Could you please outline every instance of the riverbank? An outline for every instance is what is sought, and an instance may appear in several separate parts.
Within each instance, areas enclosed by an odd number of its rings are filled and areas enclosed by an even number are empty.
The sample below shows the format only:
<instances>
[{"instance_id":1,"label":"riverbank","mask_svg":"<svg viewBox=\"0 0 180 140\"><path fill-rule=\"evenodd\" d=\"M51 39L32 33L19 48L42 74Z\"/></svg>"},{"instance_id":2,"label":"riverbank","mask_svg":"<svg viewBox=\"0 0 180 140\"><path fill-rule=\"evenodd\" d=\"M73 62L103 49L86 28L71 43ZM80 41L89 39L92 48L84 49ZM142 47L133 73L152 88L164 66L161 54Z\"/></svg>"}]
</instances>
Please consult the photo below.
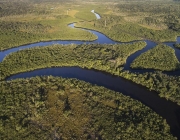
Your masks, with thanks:
<instances>
[{"instance_id":1,"label":"riverbank","mask_svg":"<svg viewBox=\"0 0 180 140\"><path fill-rule=\"evenodd\" d=\"M56 129L56 137L62 133L61 138L72 138L72 135L77 137L92 137L92 134L95 134L95 137L112 139L116 138L120 139L125 137L129 139L134 138L151 138L176 140L176 138L171 136L169 127L164 119L149 108L141 103L127 96L122 95L121 93L112 91L103 87L97 86L74 79L69 79L57 78L50 76L45 77L36 77L28 79L21 79L5 82L1 82L2 87L1 98L0 102L2 106L1 113L7 122L5 126L1 125L0 126L4 132L0 137L3 138L7 136L7 132L16 130L15 133L8 134L8 138L15 137L26 139L30 137L34 139L43 138L50 138ZM76 72L80 75L80 77L84 72L85 79L93 78L97 82L97 78L95 75L87 77L83 70L73 69L72 72ZM116 81L115 87L119 87L120 83ZM141 94L144 92L137 92L133 90L134 93ZM68 69L65 69L64 73L68 73ZM106 76L107 80L113 76ZM86 134L84 131L84 126L86 126ZM169 113L167 114L172 116L175 114ZM172 107L169 111L176 109ZM106 82L101 78L101 82ZM145 89L141 88L139 89L142 91ZM173 119L172 122L177 121ZM151 92L150 95L154 95ZM52 73L53 69L50 70Z\"/></svg>"}]
</instances>

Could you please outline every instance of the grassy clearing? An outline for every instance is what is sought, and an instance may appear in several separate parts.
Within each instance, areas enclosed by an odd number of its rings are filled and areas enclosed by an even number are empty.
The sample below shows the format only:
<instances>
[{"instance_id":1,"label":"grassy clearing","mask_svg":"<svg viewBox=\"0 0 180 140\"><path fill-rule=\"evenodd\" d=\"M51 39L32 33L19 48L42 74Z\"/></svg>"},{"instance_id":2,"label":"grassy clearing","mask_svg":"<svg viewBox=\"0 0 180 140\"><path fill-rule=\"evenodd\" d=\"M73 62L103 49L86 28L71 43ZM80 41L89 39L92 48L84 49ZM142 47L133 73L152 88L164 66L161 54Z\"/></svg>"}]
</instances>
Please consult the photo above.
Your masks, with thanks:
<instances>
[{"instance_id":1,"label":"grassy clearing","mask_svg":"<svg viewBox=\"0 0 180 140\"><path fill-rule=\"evenodd\" d=\"M70 10L68 13L68 15L74 18L75 18L76 13L80 12L76 10Z\"/></svg>"},{"instance_id":2,"label":"grassy clearing","mask_svg":"<svg viewBox=\"0 0 180 140\"><path fill-rule=\"evenodd\" d=\"M172 71L180 68L180 64L177 58L176 57L174 49L171 48L165 45L163 45L161 44L146 52L142 54L137 58L135 59L131 65L132 68L141 69L153 69L165 71Z\"/></svg>"},{"instance_id":3,"label":"grassy clearing","mask_svg":"<svg viewBox=\"0 0 180 140\"><path fill-rule=\"evenodd\" d=\"M75 15L75 17L80 19L82 20L89 21L97 19L96 18L94 14L89 11L80 11L82 12L77 12Z\"/></svg>"}]
</instances>

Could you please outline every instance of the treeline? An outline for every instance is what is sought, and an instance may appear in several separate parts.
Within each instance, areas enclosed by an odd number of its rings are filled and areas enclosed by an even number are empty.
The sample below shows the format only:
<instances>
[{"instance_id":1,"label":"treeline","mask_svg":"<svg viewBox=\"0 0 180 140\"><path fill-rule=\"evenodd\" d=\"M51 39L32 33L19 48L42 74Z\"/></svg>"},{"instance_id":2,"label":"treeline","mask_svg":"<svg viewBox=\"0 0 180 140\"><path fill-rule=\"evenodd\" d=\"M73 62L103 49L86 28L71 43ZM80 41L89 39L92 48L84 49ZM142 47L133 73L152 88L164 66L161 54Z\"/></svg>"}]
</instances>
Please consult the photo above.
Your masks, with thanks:
<instances>
[{"instance_id":1,"label":"treeline","mask_svg":"<svg viewBox=\"0 0 180 140\"><path fill-rule=\"evenodd\" d=\"M179 106L180 104L180 76L169 76L165 74L164 74L160 71L156 71L154 72L141 74L131 73L128 71L123 71L125 72L121 72L119 75L136 83L144 86L148 88L149 90L153 90L157 92L159 96L167 99L177 103Z\"/></svg>"},{"instance_id":2,"label":"treeline","mask_svg":"<svg viewBox=\"0 0 180 140\"><path fill-rule=\"evenodd\" d=\"M176 3L165 2L159 1L154 2L152 1L137 1L135 2L130 2L122 3L120 2L113 5L110 4L106 9L108 12L100 12L103 18L105 16L111 16L107 13L109 12L109 14L111 10L111 15L117 15L115 16L119 17L123 16L125 22L135 23L147 28L158 30L162 30L167 29L167 28L176 32L177 30L179 33L180 29L179 27L180 25L179 21L180 11L180 5L179 5ZM96 11L100 10L97 7ZM109 27L108 23L107 26L108 27ZM103 24L104 26L104 21Z\"/></svg>"},{"instance_id":3,"label":"treeline","mask_svg":"<svg viewBox=\"0 0 180 140\"><path fill-rule=\"evenodd\" d=\"M78 27L83 27L97 30L105 34L109 37L113 39L113 40L125 42L142 39L142 38L149 39L151 40L164 42L165 41L172 41L176 40L177 35L180 34L180 32L179 27L174 24L172 24L171 30L169 29L159 30L155 30L144 27L141 26L136 23L129 22L125 21L122 17L118 16L113 16L115 15L109 16L111 15L105 16L107 15L102 15L102 18L99 20L88 22L82 22L75 25ZM156 21L155 19L152 19L149 17L145 19L148 20L152 20ZM157 24L159 24L158 21L157 22Z\"/></svg>"},{"instance_id":4,"label":"treeline","mask_svg":"<svg viewBox=\"0 0 180 140\"><path fill-rule=\"evenodd\" d=\"M177 35L180 34L180 32L176 32L171 30L165 29L167 30L155 30L146 28L136 24L131 24L131 23L129 24L122 24L116 25L119 30L125 31L143 38L152 40L157 41L165 42L166 41L172 41L176 40Z\"/></svg>"},{"instance_id":5,"label":"treeline","mask_svg":"<svg viewBox=\"0 0 180 140\"><path fill-rule=\"evenodd\" d=\"M138 23L147 25L154 24L154 26L162 26L166 25L169 29L176 31L180 31L180 25L179 21L180 11L180 5L176 3L164 2L138 2L137 3L133 3L119 4L116 6L120 12L124 12L128 13L129 16L133 16L132 15L137 18L142 17L140 18L144 18L142 20L138 21Z\"/></svg>"},{"instance_id":6,"label":"treeline","mask_svg":"<svg viewBox=\"0 0 180 140\"><path fill-rule=\"evenodd\" d=\"M116 7L121 11L132 13L137 14L139 12L141 12L151 14L157 15L158 14L171 14L171 13L175 14L179 14L178 12L180 11L179 7L180 6L176 4L178 3L174 3L166 1L167 2L161 1L157 1L153 2L153 1L148 2L150 1L146 1L144 2L127 3L122 4L124 3L117 4Z\"/></svg>"},{"instance_id":7,"label":"treeline","mask_svg":"<svg viewBox=\"0 0 180 140\"><path fill-rule=\"evenodd\" d=\"M21 79L5 82L1 82L0 103L0 139L22 139L26 140L51 139L109 139L113 140L118 139L162 139L175 140L177 139L170 134L170 128L164 119L149 108L136 100L134 100L127 96L125 96L120 93L109 90L105 88L92 85L88 83L73 79L54 78L54 77L49 76L47 77L38 77L27 79Z\"/></svg>"},{"instance_id":8,"label":"treeline","mask_svg":"<svg viewBox=\"0 0 180 140\"><path fill-rule=\"evenodd\" d=\"M6 78L6 77L16 73L28 71L36 69L41 68L56 66L77 66L91 68L97 67L101 69L107 69L111 70L113 68L119 70L126 62L127 57L134 53L135 52L144 48L146 44L145 42L135 42L137 43L127 44L107 45L95 44L85 45L87 44L77 45L70 45L66 46L60 45L55 45L47 47L40 47L29 49L24 50L8 55L0 64L1 75L0 79L2 79Z\"/></svg>"},{"instance_id":9,"label":"treeline","mask_svg":"<svg viewBox=\"0 0 180 140\"><path fill-rule=\"evenodd\" d=\"M6 1L2 0L4 1L0 1L0 18L3 17L11 16L24 15L31 14L42 15L49 15L53 13L54 11L50 8L57 6L55 7L59 7L56 5L61 5L62 7L63 8L58 11L60 11L66 7L68 2L72 2L73 5L74 3L74 1L72 0L39 0L12 0ZM51 6L53 7L50 7Z\"/></svg>"},{"instance_id":10,"label":"treeline","mask_svg":"<svg viewBox=\"0 0 180 140\"><path fill-rule=\"evenodd\" d=\"M24 2L20 1L22 2L14 1L7 1L9 2L4 1L2 2L0 2L0 17L2 17L12 15L18 15L23 14L32 13L34 9L33 5L30 3Z\"/></svg>"},{"instance_id":11,"label":"treeline","mask_svg":"<svg viewBox=\"0 0 180 140\"><path fill-rule=\"evenodd\" d=\"M48 30L52 28L50 25L43 25L40 23L36 23L36 24L32 22L14 22L8 21L10 22L5 21L1 21L0 24L0 30L5 32L10 31L14 31L14 33L22 31L26 33L33 33L35 34L42 33L42 34L47 32Z\"/></svg>"},{"instance_id":12,"label":"treeline","mask_svg":"<svg viewBox=\"0 0 180 140\"><path fill-rule=\"evenodd\" d=\"M20 22L8 22L2 21L4 22L0 22L0 38L2 42L0 45L0 50L2 50L17 46L24 44L35 42L37 42L42 39L42 40L47 39L49 38L48 31L49 30L51 29L51 26L45 26L41 24L28 23Z\"/></svg>"},{"instance_id":13,"label":"treeline","mask_svg":"<svg viewBox=\"0 0 180 140\"><path fill-rule=\"evenodd\" d=\"M175 46L173 47L175 47L180 49L180 42L179 44L177 43L173 45Z\"/></svg>"},{"instance_id":14,"label":"treeline","mask_svg":"<svg viewBox=\"0 0 180 140\"><path fill-rule=\"evenodd\" d=\"M67 46L57 45L41 48L43 47L29 49L20 51L16 53L13 53L5 57L5 58L0 64L1 76L1 80L3 80L9 76L15 74L22 72L35 70L36 69L45 68L54 66L58 67L67 66L78 66L84 68L95 69L108 72L109 73L123 77L146 87L150 90L158 91L157 92L160 96L177 103L180 105L180 77L172 76L168 76L159 72L139 74L131 73L127 71L123 71L123 64L125 64L127 57L138 50L142 49L146 44L143 42L137 42L132 44L114 45L100 45L96 44L92 45L69 45Z\"/></svg>"},{"instance_id":15,"label":"treeline","mask_svg":"<svg viewBox=\"0 0 180 140\"><path fill-rule=\"evenodd\" d=\"M3 50L22 45L41 41L58 40L89 40L87 41L92 40L90 41L97 39L97 37L93 34L89 32L82 30L77 29L73 29L69 27L67 27L67 24L73 21L77 21L77 20L66 15L59 15L55 17L51 17L54 19L42 19L41 21L37 20L27 22L9 21L0 21L0 40L2 41L0 45L0 50Z\"/></svg>"},{"instance_id":16,"label":"treeline","mask_svg":"<svg viewBox=\"0 0 180 140\"><path fill-rule=\"evenodd\" d=\"M142 54L134 60L132 64L131 65L132 68L139 69L154 69L164 71L173 71L179 69L180 69L180 64L177 58L176 57L174 49L173 49L168 46L161 44L160 44L146 52Z\"/></svg>"},{"instance_id":17,"label":"treeline","mask_svg":"<svg viewBox=\"0 0 180 140\"><path fill-rule=\"evenodd\" d=\"M117 25L125 21L123 19L121 16L109 15L100 15L102 16L101 19L92 21L90 22L82 22L76 23L75 27L81 27L91 29L93 29L103 33L109 37L110 38L114 40L123 42L127 42L135 40L139 40L143 38L136 36L138 35L130 34L132 33L125 30L123 30L116 26Z\"/></svg>"}]
</instances>

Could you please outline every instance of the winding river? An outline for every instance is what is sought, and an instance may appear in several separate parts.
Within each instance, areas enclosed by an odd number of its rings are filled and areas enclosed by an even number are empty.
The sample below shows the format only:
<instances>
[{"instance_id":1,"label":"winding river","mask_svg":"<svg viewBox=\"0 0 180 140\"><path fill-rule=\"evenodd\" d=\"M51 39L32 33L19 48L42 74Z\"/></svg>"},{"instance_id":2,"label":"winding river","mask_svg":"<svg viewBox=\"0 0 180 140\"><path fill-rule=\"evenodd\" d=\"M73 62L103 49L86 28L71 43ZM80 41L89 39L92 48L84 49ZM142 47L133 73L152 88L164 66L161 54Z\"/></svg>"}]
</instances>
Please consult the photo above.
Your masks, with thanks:
<instances>
[{"instance_id":1,"label":"winding river","mask_svg":"<svg viewBox=\"0 0 180 140\"><path fill-rule=\"evenodd\" d=\"M114 76L110 74L101 71L84 69L77 67L63 67L61 68L48 68L17 74L10 77L6 80L12 80L18 78L27 78L37 76L42 76L46 75L59 76L66 78L75 78L94 84L108 88L115 91L121 92L126 95L138 100L152 109L161 116L166 119L171 128L171 133L175 136L180 140L180 106L174 103L163 98L160 98L156 92L150 91L144 87L139 85L120 77ZM86 43L83 41L50 41L48 42L42 42L26 45L21 46L0 52L0 62L3 61L4 57L10 53L18 51L22 49L31 48L37 46L46 46L54 44L69 44L73 43L78 44ZM130 69L130 65L134 59L142 53L156 46L156 43L148 40L143 40L148 44L145 48L133 54L128 58L123 70L128 70L132 72L140 72L153 71L151 70L134 70ZM92 30L82 29L94 33L98 38L97 40L90 42L86 42L87 44L91 43L110 44L118 44L122 42L117 42L112 40L103 34L99 32ZM164 44L166 44L173 48L179 61L180 61L180 50L173 47L174 42L168 42ZM180 75L180 71L176 71L174 72L169 72L168 75ZM74 28L74 23L67 25L70 27ZM101 19L99 15L95 13L97 19ZM176 41L180 43L180 37L178 37ZM95 11L90 11L93 12ZM133 42L128 42L131 43Z\"/></svg>"}]
</instances>

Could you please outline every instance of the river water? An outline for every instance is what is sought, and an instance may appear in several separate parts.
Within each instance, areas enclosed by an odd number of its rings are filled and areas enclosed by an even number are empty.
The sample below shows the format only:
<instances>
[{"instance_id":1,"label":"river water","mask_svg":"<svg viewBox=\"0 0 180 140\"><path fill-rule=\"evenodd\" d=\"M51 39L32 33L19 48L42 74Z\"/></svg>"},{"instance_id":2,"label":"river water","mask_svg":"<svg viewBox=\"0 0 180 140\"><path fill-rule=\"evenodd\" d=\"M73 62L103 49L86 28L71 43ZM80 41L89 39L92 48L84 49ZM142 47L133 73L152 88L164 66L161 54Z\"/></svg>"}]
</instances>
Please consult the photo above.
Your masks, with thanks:
<instances>
[{"instance_id":1,"label":"river water","mask_svg":"<svg viewBox=\"0 0 180 140\"><path fill-rule=\"evenodd\" d=\"M42 76L46 75L59 76L66 78L76 78L99 86L103 86L112 90L120 92L133 98L138 100L155 111L157 113L165 119L166 119L168 124L170 125L172 134L180 139L180 106L174 103L163 98L160 98L156 92L150 91L144 87L134 83L130 81L120 77L114 76L110 74L95 70L84 69L77 67L62 67L60 68L48 68L17 74L10 77L6 80L11 80L19 78L27 78L37 76ZM92 30L82 29L93 33L99 38L96 40L91 42L79 41L58 41L40 42L21 46L0 52L0 61L3 61L4 57L9 54L23 49L30 48L37 46L46 46L54 44L65 44L65 45L74 43L75 44L81 44L85 43L90 44L90 43L111 44L119 44L123 42L117 42L112 40L103 34L99 32ZM124 70L128 70L132 72L141 72L154 71L152 70L132 70L130 67L131 62L142 53L147 51L152 48L156 46L156 43L148 40L143 40L148 44L145 48L135 53L128 57L127 61L124 67ZM174 42L168 42L164 44L166 44L173 48L179 61L180 61L180 50L173 47ZM174 72L169 72L168 75L180 75L180 71L176 71ZM70 27L74 28L74 23L67 25ZM180 43L180 37L178 37L176 41ZM96 14L97 19L100 19L100 15ZM133 42L128 42L131 43Z\"/></svg>"}]
</instances>

